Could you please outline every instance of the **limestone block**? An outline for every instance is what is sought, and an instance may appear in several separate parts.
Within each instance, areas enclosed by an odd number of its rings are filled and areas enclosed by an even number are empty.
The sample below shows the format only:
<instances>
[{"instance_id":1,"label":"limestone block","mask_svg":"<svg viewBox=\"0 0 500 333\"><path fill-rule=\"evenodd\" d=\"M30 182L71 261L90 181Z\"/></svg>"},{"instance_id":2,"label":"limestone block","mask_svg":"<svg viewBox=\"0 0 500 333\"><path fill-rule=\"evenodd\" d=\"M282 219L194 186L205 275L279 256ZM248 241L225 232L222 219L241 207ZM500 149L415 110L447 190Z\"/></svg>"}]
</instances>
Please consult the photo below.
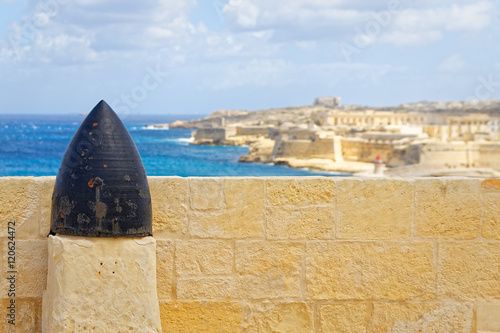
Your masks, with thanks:
<instances>
[{"instance_id":1,"label":"limestone block","mask_svg":"<svg viewBox=\"0 0 500 333\"><path fill-rule=\"evenodd\" d=\"M339 194L337 198L338 216L338 226L336 238L343 239L394 239L409 238L411 234L411 227L413 211L412 194L412 185L408 180L384 179L344 179L338 183Z\"/></svg>"},{"instance_id":2,"label":"limestone block","mask_svg":"<svg viewBox=\"0 0 500 333\"><path fill-rule=\"evenodd\" d=\"M160 304L161 322L163 332L191 333L196 332L212 333L229 332L241 332L242 309L240 304L227 302L169 302Z\"/></svg>"},{"instance_id":3,"label":"limestone block","mask_svg":"<svg viewBox=\"0 0 500 333\"><path fill-rule=\"evenodd\" d=\"M189 233L191 237L210 238L227 238L225 239L233 238L233 230L230 216L223 210L210 212L205 211L198 212L194 211L190 213Z\"/></svg>"},{"instance_id":4,"label":"limestone block","mask_svg":"<svg viewBox=\"0 0 500 333\"><path fill-rule=\"evenodd\" d=\"M197 210L207 210L218 209L223 207L224 200L223 191L223 178L197 178L193 177L188 179L189 185L189 196L191 203L191 208Z\"/></svg>"},{"instance_id":5,"label":"limestone block","mask_svg":"<svg viewBox=\"0 0 500 333\"><path fill-rule=\"evenodd\" d=\"M237 297L244 298L265 298L300 297L300 276L302 260L304 250L302 244L291 242L240 241L237 241L235 254L236 270L236 278L235 285Z\"/></svg>"},{"instance_id":6,"label":"limestone block","mask_svg":"<svg viewBox=\"0 0 500 333\"><path fill-rule=\"evenodd\" d=\"M16 241L17 279L16 284L17 292L15 296L27 298L41 298L46 285L47 269L48 265L47 260L47 240L27 240L25 241ZM8 267L6 265L2 267Z\"/></svg>"},{"instance_id":7,"label":"limestone block","mask_svg":"<svg viewBox=\"0 0 500 333\"><path fill-rule=\"evenodd\" d=\"M233 287L233 282L232 278L210 277L179 277L177 280L177 295L178 299L194 300L205 299L226 299L231 296Z\"/></svg>"},{"instance_id":8,"label":"limestone block","mask_svg":"<svg viewBox=\"0 0 500 333\"><path fill-rule=\"evenodd\" d=\"M483 299L487 300L496 299L500 299L500 243L496 242L492 243L478 242L448 242L439 244L438 293L440 297L444 297L467 300L476 300Z\"/></svg>"},{"instance_id":9,"label":"limestone block","mask_svg":"<svg viewBox=\"0 0 500 333\"><path fill-rule=\"evenodd\" d=\"M158 240L156 246L156 268L157 290L158 298L161 300L168 300L172 298L172 292L174 261L173 263L174 253L174 247L172 241L164 240Z\"/></svg>"},{"instance_id":10,"label":"limestone block","mask_svg":"<svg viewBox=\"0 0 500 333\"><path fill-rule=\"evenodd\" d=\"M316 207L312 206L297 209L289 208L285 208L281 209L276 207L271 207L267 209L268 232L268 239L332 239L334 234L335 220L334 205Z\"/></svg>"},{"instance_id":11,"label":"limestone block","mask_svg":"<svg viewBox=\"0 0 500 333\"><path fill-rule=\"evenodd\" d=\"M500 332L500 302L495 304L479 304L477 307L477 328L478 332Z\"/></svg>"},{"instance_id":12,"label":"limestone block","mask_svg":"<svg viewBox=\"0 0 500 333\"><path fill-rule=\"evenodd\" d=\"M265 232L264 228L265 222L264 206L265 190L265 180L260 178L226 178L224 183L226 210L229 217L232 228L233 236L236 238L259 237L265 238Z\"/></svg>"},{"instance_id":13,"label":"limestone block","mask_svg":"<svg viewBox=\"0 0 500 333\"><path fill-rule=\"evenodd\" d=\"M480 193L480 180L474 179L417 179L414 181L415 189L415 216L416 232L418 236L429 238L441 238L470 239L479 236L482 208Z\"/></svg>"},{"instance_id":14,"label":"limestone block","mask_svg":"<svg viewBox=\"0 0 500 333\"><path fill-rule=\"evenodd\" d=\"M500 179L489 179L482 182L481 184L484 203L484 217L482 225L482 236L486 238L500 240Z\"/></svg>"},{"instance_id":15,"label":"limestone block","mask_svg":"<svg viewBox=\"0 0 500 333\"><path fill-rule=\"evenodd\" d=\"M243 310L243 330L250 333L253 332L257 333L264 332L302 332L300 333L314 332L314 322L313 318L312 307L306 303L292 302L281 302L277 303L263 302L261 303L254 303L246 304Z\"/></svg>"},{"instance_id":16,"label":"limestone block","mask_svg":"<svg viewBox=\"0 0 500 333\"><path fill-rule=\"evenodd\" d=\"M471 304L428 302L430 303L381 303L375 302L369 332L392 332L396 333L419 332L472 332L473 318L473 312Z\"/></svg>"},{"instance_id":17,"label":"limestone block","mask_svg":"<svg viewBox=\"0 0 500 333\"><path fill-rule=\"evenodd\" d=\"M323 177L293 178L287 178L281 177L277 178L267 178L267 191L266 195L268 206L277 206L292 205L296 207L312 205L327 205L334 204L336 191L335 187L335 183L332 179Z\"/></svg>"},{"instance_id":18,"label":"limestone block","mask_svg":"<svg viewBox=\"0 0 500 333\"><path fill-rule=\"evenodd\" d=\"M36 192L37 190L39 203L38 202L39 216L39 237L46 238L50 231L50 224L52 196L54 187L55 179L54 175L49 177L39 177L35 178Z\"/></svg>"},{"instance_id":19,"label":"limestone block","mask_svg":"<svg viewBox=\"0 0 500 333\"><path fill-rule=\"evenodd\" d=\"M306 249L306 267L307 297L315 299L328 299L339 300L348 299L371 300L383 299L394 300L431 299L435 297L435 273L433 247L432 242L400 242L386 241L354 242L323 241L319 242L308 242Z\"/></svg>"},{"instance_id":20,"label":"limestone block","mask_svg":"<svg viewBox=\"0 0 500 333\"><path fill-rule=\"evenodd\" d=\"M151 195L153 214L153 233L156 239L164 238L169 236L182 235L187 234L188 228L188 218L187 209L189 205L188 192L188 182L186 178L168 177L148 177Z\"/></svg>"},{"instance_id":21,"label":"limestone block","mask_svg":"<svg viewBox=\"0 0 500 333\"><path fill-rule=\"evenodd\" d=\"M42 332L42 303L41 298L24 298L16 297L14 305L15 307L15 325L11 325L8 321L10 318L5 316L10 312L6 307L11 306L10 299L1 299L0 302L2 316L0 324L0 332L10 333L27 332L37 333Z\"/></svg>"},{"instance_id":22,"label":"limestone block","mask_svg":"<svg viewBox=\"0 0 500 333\"><path fill-rule=\"evenodd\" d=\"M331 304L320 306L320 332L366 332L366 330L369 318L369 307L367 303L344 303L340 304Z\"/></svg>"},{"instance_id":23,"label":"limestone block","mask_svg":"<svg viewBox=\"0 0 500 333\"><path fill-rule=\"evenodd\" d=\"M43 332L122 332L126 331L143 332L161 332L156 285L156 243L153 237L135 238L111 238L60 236L49 236L49 267L46 291L43 298Z\"/></svg>"},{"instance_id":24,"label":"limestone block","mask_svg":"<svg viewBox=\"0 0 500 333\"><path fill-rule=\"evenodd\" d=\"M178 275L193 275L197 276L210 275L231 275L233 270L233 248L232 243L228 241L210 240L192 240L190 241L177 241L175 254L176 258L175 264L176 266L176 271Z\"/></svg>"},{"instance_id":25,"label":"limestone block","mask_svg":"<svg viewBox=\"0 0 500 333\"><path fill-rule=\"evenodd\" d=\"M13 221L15 224L16 234L15 232L16 239L35 239L40 237L40 230L38 217L38 196L37 189L35 185L35 179L32 177L0 177L0 226L2 231L0 234L3 238L7 237L8 226L8 222Z\"/></svg>"},{"instance_id":26,"label":"limestone block","mask_svg":"<svg viewBox=\"0 0 500 333\"><path fill-rule=\"evenodd\" d=\"M247 219L251 213L247 213L240 216L241 219L234 215L234 210L219 210L217 211L194 211L190 213L190 225L189 223L190 234L192 237L209 238L220 238L225 239L234 238L239 239L252 237L264 237L263 225L261 223L254 220L249 221Z\"/></svg>"}]
</instances>

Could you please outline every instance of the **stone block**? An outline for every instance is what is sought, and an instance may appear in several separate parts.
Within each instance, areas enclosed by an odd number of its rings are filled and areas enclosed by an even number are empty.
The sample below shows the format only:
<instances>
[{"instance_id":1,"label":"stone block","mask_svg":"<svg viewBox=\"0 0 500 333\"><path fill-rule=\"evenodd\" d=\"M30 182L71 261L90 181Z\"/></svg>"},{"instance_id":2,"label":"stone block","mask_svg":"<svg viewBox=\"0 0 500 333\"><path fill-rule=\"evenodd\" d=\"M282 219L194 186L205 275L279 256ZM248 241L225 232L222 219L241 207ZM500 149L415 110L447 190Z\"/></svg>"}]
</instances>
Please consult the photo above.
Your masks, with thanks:
<instances>
[{"instance_id":1,"label":"stone block","mask_svg":"<svg viewBox=\"0 0 500 333\"><path fill-rule=\"evenodd\" d=\"M252 237L259 238L264 237L264 228L261 222L252 219L248 220L250 212L241 215L239 219L234 210L219 210L217 211L193 211L190 215L190 225L189 223L190 234L192 237L207 238L217 238L226 239L233 238L240 239Z\"/></svg>"},{"instance_id":2,"label":"stone block","mask_svg":"<svg viewBox=\"0 0 500 333\"><path fill-rule=\"evenodd\" d=\"M166 177L148 177L151 195L153 214L153 233L156 239L160 239L172 236L188 234L188 218L187 209L189 205L188 192L188 182L186 178Z\"/></svg>"},{"instance_id":3,"label":"stone block","mask_svg":"<svg viewBox=\"0 0 500 333\"><path fill-rule=\"evenodd\" d=\"M479 236L482 212L482 208L480 192L480 180L476 179L417 179L414 181L415 191L415 216L416 232L417 236L436 239L440 238L471 239Z\"/></svg>"},{"instance_id":4,"label":"stone block","mask_svg":"<svg viewBox=\"0 0 500 333\"><path fill-rule=\"evenodd\" d=\"M194 300L205 299L226 299L231 297L233 287L232 278L210 277L179 277L177 280L177 295L178 299Z\"/></svg>"},{"instance_id":5,"label":"stone block","mask_svg":"<svg viewBox=\"0 0 500 333\"><path fill-rule=\"evenodd\" d=\"M481 183L484 206L484 216L482 226L482 236L486 238L500 240L500 179L489 179L485 180Z\"/></svg>"},{"instance_id":6,"label":"stone block","mask_svg":"<svg viewBox=\"0 0 500 333\"><path fill-rule=\"evenodd\" d=\"M156 244L156 269L157 291L158 298L161 300L168 300L172 298L173 279L174 259L174 246L172 241L166 240L158 240Z\"/></svg>"},{"instance_id":7,"label":"stone block","mask_svg":"<svg viewBox=\"0 0 500 333\"><path fill-rule=\"evenodd\" d=\"M1 299L0 302L2 317L0 324L0 332L8 333L29 332L38 333L42 332L42 302L41 298L24 298L16 297L14 305L15 307L15 325L11 324L7 321L11 318L5 316L10 313L10 310L6 307L11 306L10 299Z\"/></svg>"},{"instance_id":8,"label":"stone block","mask_svg":"<svg viewBox=\"0 0 500 333\"><path fill-rule=\"evenodd\" d=\"M226 178L224 182L225 198L226 209L232 228L233 237L238 238L258 237L265 238L265 216L264 209L265 187L265 180L258 178Z\"/></svg>"},{"instance_id":9,"label":"stone block","mask_svg":"<svg viewBox=\"0 0 500 333\"><path fill-rule=\"evenodd\" d=\"M191 333L194 332L215 333L226 332L241 332L242 310L240 304L228 302L169 302L160 304L161 323L163 332Z\"/></svg>"},{"instance_id":10,"label":"stone block","mask_svg":"<svg viewBox=\"0 0 500 333\"><path fill-rule=\"evenodd\" d=\"M478 242L447 242L439 244L438 293L440 297L451 298L466 300L485 300L500 299L500 243L496 242L492 243Z\"/></svg>"},{"instance_id":11,"label":"stone block","mask_svg":"<svg viewBox=\"0 0 500 333\"><path fill-rule=\"evenodd\" d=\"M210 240L193 240L189 241L177 241L176 246L175 262L177 275L193 275L197 276L210 275L231 275L233 271L233 248L232 243L228 241Z\"/></svg>"},{"instance_id":12,"label":"stone block","mask_svg":"<svg viewBox=\"0 0 500 333\"><path fill-rule=\"evenodd\" d=\"M356 242L323 241L307 243L306 252L306 268L307 298L321 299L344 300L348 299L369 300L385 299L390 300L433 299L435 295L435 273L433 247L432 242L394 242L388 241Z\"/></svg>"},{"instance_id":13,"label":"stone block","mask_svg":"<svg viewBox=\"0 0 500 333\"><path fill-rule=\"evenodd\" d=\"M296 302L281 302L277 303L265 302L260 303L250 303L245 305L243 309L243 328L244 332L253 332L257 333L264 332L302 332L300 333L314 332L314 323L312 307L306 303Z\"/></svg>"},{"instance_id":14,"label":"stone block","mask_svg":"<svg viewBox=\"0 0 500 333\"><path fill-rule=\"evenodd\" d=\"M35 178L36 190L38 194L39 224L39 237L46 238L50 231L51 215L51 211L52 197L55 181L54 175L49 177L39 177Z\"/></svg>"},{"instance_id":15,"label":"stone block","mask_svg":"<svg viewBox=\"0 0 500 333\"><path fill-rule=\"evenodd\" d=\"M48 245L46 240L32 240L30 241L16 241L17 252L16 257L18 262L17 266L18 272L17 288L19 297L42 297L44 291L46 286L48 262Z\"/></svg>"},{"instance_id":16,"label":"stone block","mask_svg":"<svg viewBox=\"0 0 500 333\"><path fill-rule=\"evenodd\" d=\"M35 178L31 177L0 177L0 226L2 231L0 237L7 237L8 226L10 221L15 222L15 235L17 240L26 239L35 239L40 238L40 233L39 218L38 214L39 210L38 204L39 204L37 188L35 184Z\"/></svg>"},{"instance_id":17,"label":"stone block","mask_svg":"<svg viewBox=\"0 0 500 333\"><path fill-rule=\"evenodd\" d=\"M332 179L323 177L293 178L267 178L267 189L266 196L268 206L282 206L291 205L296 207L314 205L329 205L334 204L336 191L335 187L335 183Z\"/></svg>"},{"instance_id":18,"label":"stone block","mask_svg":"<svg viewBox=\"0 0 500 333\"><path fill-rule=\"evenodd\" d=\"M321 206L317 207L311 206L297 209L289 208L285 208L281 209L276 207L271 207L267 209L268 239L332 239L334 234L335 220L334 208L332 204L329 206Z\"/></svg>"},{"instance_id":19,"label":"stone block","mask_svg":"<svg viewBox=\"0 0 500 333\"><path fill-rule=\"evenodd\" d=\"M15 240L15 266L14 270L17 271L16 276L16 297L27 298L41 298L46 285L47 269L47 240ZM7 264L9 259L7 253L7 248L9 240L5 239L1 244L3 256L0 260L1 266L7 269ZM2 290L7 290L8 281L3 277L0 284Z\"/></svg>"},{"instance_id":20,"label":"stone block","mask_svg":"<svg viewBox=\"0 0 500 333\"><path fill-rule=\"evenodd\" d=\"M411 226L413 217L412 186L409 181L400 179L344 179L338 183L337 212L338 222L336 238L341 239L402 239L411 237Z\"/></svg>"},{"instance_id":21,"label":"stone block","mask_svg":"<svg viewBox=\"0 0 500 333\"><path fill-rule=\"evenodd\" d=\"M216 210L223 207L224 200L223 189L223 178L189 178L189 196L191 204L191 208L197 210Z\"/></svg>"},{"instance_id":22,"label":"stone block","mask_svg":"<svg viewBox=\"0 0 500 333\"><path fill-rule=\"evenodd\" d=\"M194 211L190 213L189 232L191 237L208 238L219 238L226 239L233 238L233 231L230 217L225 210L211 212L207 211L198 212Z\"/></svg>"},{"instance_id":23,"label":"stone block","mask_svg":"<svg viewBox=\"0 0 500 333\"><path fill-rule=\"evenodd\" d=\"M368 303L351 303L331 304L320 306L320 332L366 332L369 319L369 312L370 314Z\"/></svg>"},{"instance_id":24,"label":"stone block","mask_svg":"<svg viewBox=\"0 0 500 333\"><path fill-rule=\"evenodd\" d=\"M46 291L43 298L43 324L44 332L82 332L86 331L99 332L159 332L161 327L156 285L156 243L153 237L133 238L105 238L93 237L49 236L49 266Z\"/></svg>"},{"instance_id":25,"label":"stone block","mask_svg":"<svg viewBox=\"0 0 500 333\"><path fill-rule=\"evenodd\" d=\"M477 332L500 332L500 302L495 304L479 304L477 307Z\"/></svg>"},{"instance_id":26,"label":"stone block","mask_svg":"<svg viewBox=\"0 0 500 333\"><path fill-rule=\"evenodd\" d=\"M302 264L303 250L303 244L291 242L240 241L236 243L235 259L236 265L236 297L257 299L262 298L300 297L300 275Z\"/></svg>"},{"instance_id":27,"label":"stone block","mask_svg":"<svg viewBox=\"0 0 500 333\"><path fill-rule=\"evenodd\" d=\"M429 302L421 303L381 303L375 302L373 310L372 319L368 331L373 332L392 332L396 333L417 332L472 332L473 318L473 312L471 304Z\"/></svg>"}]
</instances>

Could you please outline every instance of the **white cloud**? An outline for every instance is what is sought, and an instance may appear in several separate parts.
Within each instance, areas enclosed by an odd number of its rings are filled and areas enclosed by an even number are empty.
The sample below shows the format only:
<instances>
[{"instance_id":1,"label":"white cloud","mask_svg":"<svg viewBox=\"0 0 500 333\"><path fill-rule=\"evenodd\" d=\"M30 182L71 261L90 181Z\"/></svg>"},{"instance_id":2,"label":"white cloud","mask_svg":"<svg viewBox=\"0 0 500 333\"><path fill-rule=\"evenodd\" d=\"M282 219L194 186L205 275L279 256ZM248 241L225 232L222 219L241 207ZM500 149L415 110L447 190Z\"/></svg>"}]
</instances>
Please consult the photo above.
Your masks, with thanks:
<instances>
[{"instance_id":1,"label":"white cloud","mask_svg":"<svg viewBox=\"0 0 500 333\"><path fill-rule=\"evenodd\" d=\"M438 40L442 39L443 34L439 30L417 31L413 32L407 31L406 32L394 30L387 33L383 34L379 40L383 43L393 44L399 46L418 46L438 41Z\"/></svg>"},{"instance_id":2,"label":"white cloud","mask_svg":"<svg viewBox=\"0 0 500 333\"><path fill-rule=\"evenodd\" d=\"M480 31L491 25L493 19L498 11L498 5L489 0L485 0L478 2L466 0L451 2L451 0L440 0L423 4L401 0L398 6L392 7L388 1L373 1L369 2L341 0L312 0L231 0L224 8L224 13L229 25L235 29L251 29L256 30L263 29L281 31L295 31L295 34L286 34L288 38L296 38L301 39L303 34L309 31L309 35L316 39L330 30L330 38L340 38L345 40L356 31L365 31L368 25L378 25L377 39L382 42L400 45L419 45L432 42L441 39L444 32L459 32Z\"/></svg>"},{"instance_id":3,"label":"white cloud","mask_svg":"<svg viewBox=\"0 0 500 333\"><path fill-rule=\"evenodd\" d=\"M417 31L438 29L452 31L475 31L484 29L489 25L492 19L494 6L490 1L482 1L477 3L462 6L454 5L445 7L424 9L409 9L405 10L400 14L395 17L395 29L413 32Z\"/></svg>"},{"instance_id":4,"label":"white cloud","mask_svg":"<svg viewBox=\"0 0 500 333\"><path fill-rule=\"evenodd\" d=\"M202 68L196 69L204 72L203 89L224 90L236 87L259 88L266 87L270 88L287 86L302 85L308 85L314 83L322 82L326 85L333 85L340 82L350 83L362 81L367 82L378 82L384 77L391 74L404 72L406 68L401 68L388 65L374 65L359 63L349 63L339 62L308 64L299 64L283 59L251 59L250 61L244 62L234 62L224 65L220 64L211 68Z\"/></svg>"},{"instance_id":5,"label":"white cloud","mask_svg":"<svg viewBox=\"0 0 500 333\"><path fill-rule=\"evenodd\" d=\"M439 64L438 69L439 72L448 73L456 73L461 71L465 68L466 64L466 63L463 59L459 54L454 54L444 60Z\"/></svg>"}]
</instances>

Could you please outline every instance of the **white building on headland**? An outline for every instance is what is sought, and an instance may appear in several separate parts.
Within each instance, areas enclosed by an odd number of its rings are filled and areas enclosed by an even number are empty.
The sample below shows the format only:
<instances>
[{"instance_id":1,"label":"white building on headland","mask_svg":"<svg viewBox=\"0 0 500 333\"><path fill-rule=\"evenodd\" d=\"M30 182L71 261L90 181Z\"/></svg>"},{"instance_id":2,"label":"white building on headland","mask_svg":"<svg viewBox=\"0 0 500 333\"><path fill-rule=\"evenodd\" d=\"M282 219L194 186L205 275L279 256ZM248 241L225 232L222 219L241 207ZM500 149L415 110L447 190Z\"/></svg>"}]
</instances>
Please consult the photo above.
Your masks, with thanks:
<instances>
[{"instance_id":1,"label":"white building on headland","mask_svg":"<svg viewBox=\"0 0 500 333\"><path fill-rule=\"evenodd\" d=\"M329 107L336 107L340 105L341 99L340 97L319 97L315 99L313 105L319 105Z\"/></svg>"}]
</instances>

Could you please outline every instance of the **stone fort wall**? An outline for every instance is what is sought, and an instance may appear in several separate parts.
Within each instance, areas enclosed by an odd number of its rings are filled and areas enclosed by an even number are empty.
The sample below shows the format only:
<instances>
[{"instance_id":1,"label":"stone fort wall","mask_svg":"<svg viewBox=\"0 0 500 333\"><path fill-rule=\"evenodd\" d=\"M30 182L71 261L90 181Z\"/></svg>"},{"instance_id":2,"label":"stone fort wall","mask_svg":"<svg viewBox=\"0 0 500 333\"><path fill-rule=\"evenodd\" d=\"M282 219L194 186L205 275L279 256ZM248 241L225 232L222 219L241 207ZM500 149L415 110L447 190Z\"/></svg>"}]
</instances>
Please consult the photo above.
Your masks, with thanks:
<instances>
[{"instance_id":1,"label":"stone fort wall","mask_svg":"<svg viewBox=\"0 0 500 333\"><path fill-rule=\"evenodd\" d=\"M197 178L149 177L154 214L154 236L157 241L157 284L163 332L409 332L500 332L500 180L450 178L429 179L280 178ZM16 256L18 271L16 286L17 330L11 330L4 317L0 325L0 332L41 332L41 298L46 285L50 203L54 177L0 177L0 249L2 273L7 266L7 222L16 221ZM8 304L8 281L2 276L0 300L3 314Z\"/></svg>"}]
</instances>

